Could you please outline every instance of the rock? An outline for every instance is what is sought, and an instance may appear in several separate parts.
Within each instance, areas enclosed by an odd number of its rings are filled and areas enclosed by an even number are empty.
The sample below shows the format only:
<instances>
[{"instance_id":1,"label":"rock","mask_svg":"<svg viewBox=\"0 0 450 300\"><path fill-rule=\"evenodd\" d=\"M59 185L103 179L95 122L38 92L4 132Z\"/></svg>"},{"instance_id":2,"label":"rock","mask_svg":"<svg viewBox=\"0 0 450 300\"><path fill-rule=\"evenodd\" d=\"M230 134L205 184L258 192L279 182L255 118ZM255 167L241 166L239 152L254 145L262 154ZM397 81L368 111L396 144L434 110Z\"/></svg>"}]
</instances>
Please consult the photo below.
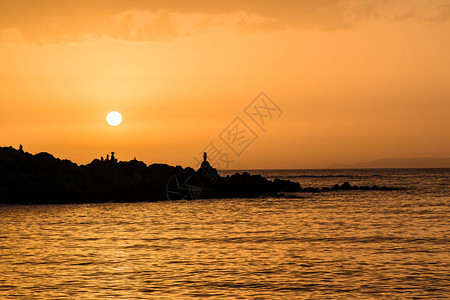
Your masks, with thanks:
<instances>
[{"instance_id":1,"label":"rock","mask_svg":"<svg viewBox=\"0 0 450 300\"><path fill-rule=\"evenodd\" d=\"M301 191L300 184L284 180L271 181L259 175L251 175L247 173L224 177L220 177L216 169L212 167L205 159L200 169L196 172L191 168L174 167L164 164L153 164L148 166L143 162L135 160L124 162L118 162L115 158L103 160L95 159L89 164L80 166L68 160L61 160L48 153L44 152L34 155L10 147L4 148L0 147L0 203L34 204L39 203L52 204L117 201L122 202L147 201L166 200L169 181L181 173L196 177L199 186L193 188L202 189L201 198L247 197L257 197L276 194L282 192Z\"/></svg>"},{"instance_id":2,"label":"rock","mask_svg":"<svg viewBox=\"0 0 450 300\"><path fill-rule=\"evenodd\" d=\"M350 182L345 182L341 185L340 189L349 190L353 188L349 183Z\"/></svg>"}]
</instances>

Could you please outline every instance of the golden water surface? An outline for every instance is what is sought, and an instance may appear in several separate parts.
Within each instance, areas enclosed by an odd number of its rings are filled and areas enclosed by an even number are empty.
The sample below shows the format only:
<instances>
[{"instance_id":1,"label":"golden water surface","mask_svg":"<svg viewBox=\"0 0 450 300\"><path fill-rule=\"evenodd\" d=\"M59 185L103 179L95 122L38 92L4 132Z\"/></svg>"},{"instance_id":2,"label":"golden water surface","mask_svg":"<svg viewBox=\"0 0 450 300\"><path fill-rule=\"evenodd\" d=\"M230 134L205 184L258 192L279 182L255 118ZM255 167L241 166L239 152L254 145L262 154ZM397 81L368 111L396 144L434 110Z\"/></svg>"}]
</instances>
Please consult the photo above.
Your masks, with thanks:
<instances>
[{"instance_id":1,"label":"golden water surface","mask_svg":"<svg viewBox=\"0 0 450 300\"><path fill-rule=\"evenodd\" d=\"M281 199L235 199L125 204L115 203L50 206L0 206L0 299L137 299L160 298L183 299L203 297L219 298L302 299L372 299L449 298L450 269L448 197L421 199L392 192L367 192L331 193L313 198Z\"/></svg>"}]
</instances>

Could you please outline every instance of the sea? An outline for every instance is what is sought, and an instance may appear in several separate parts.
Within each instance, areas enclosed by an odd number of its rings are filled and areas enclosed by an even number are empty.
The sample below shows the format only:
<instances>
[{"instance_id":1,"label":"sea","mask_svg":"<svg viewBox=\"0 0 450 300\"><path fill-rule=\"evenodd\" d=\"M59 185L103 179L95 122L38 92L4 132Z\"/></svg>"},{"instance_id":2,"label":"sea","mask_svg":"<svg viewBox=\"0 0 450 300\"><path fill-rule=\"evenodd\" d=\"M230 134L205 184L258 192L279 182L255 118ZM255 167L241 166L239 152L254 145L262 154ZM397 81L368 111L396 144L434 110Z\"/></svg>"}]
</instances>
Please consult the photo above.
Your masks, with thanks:
<instances>
[{"instance_id":1,"label":"sea","mask_svg":"<svg viewBox=\"0 0 450 300\"><path fill-rule=\"evenodd\" d=\"M289 179L300 183L302 187L328 187L348 181L352 185L374 185L400 188L392 191L376 190L327 191L312 193L286 193L283 197L150 202L55 205L0 206L0 299L306 299L450 299L450 169L340 169L336 170L247 170L252 174L260 174L268 178ZM221 171L223 176L236 171Z\"/></svg>"}]
</instances>

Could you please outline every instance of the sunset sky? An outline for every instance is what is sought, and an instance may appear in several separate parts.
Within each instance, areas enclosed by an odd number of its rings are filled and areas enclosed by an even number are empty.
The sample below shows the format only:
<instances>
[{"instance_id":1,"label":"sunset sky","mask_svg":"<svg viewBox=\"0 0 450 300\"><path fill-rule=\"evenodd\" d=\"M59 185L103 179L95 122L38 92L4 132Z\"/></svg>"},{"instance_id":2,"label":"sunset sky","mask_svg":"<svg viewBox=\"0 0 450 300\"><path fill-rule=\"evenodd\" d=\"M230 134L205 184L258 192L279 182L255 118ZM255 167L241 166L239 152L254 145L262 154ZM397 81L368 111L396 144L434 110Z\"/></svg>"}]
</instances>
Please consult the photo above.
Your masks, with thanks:
<instances>
[{"instance_id":1,"label":"sunset sky","mask_svg":"<svg viewBox=\"0 0 450 300\"><path fill-rule=\"evenodd\" d=\"M115 150L118 160L140 159L149 164L156 162L193 167L204 149L213 145L231 160L230 169L285 168L325 168L335 164L345 164L385 158L450 157L450 0L378 0L221 1L194 0L190 1L128 0L50 1L0 0L0 146L23 144L24 150L32 153L45 152L83 164ZM113 127L106 124L106 114L117 110L124 117L121 125ZM267 108L259 107L262 119L248 113L262 98L255 99L261 92L265 92ZM248 133L230 141L230 131Z\"/></svg>"}]
</instances>

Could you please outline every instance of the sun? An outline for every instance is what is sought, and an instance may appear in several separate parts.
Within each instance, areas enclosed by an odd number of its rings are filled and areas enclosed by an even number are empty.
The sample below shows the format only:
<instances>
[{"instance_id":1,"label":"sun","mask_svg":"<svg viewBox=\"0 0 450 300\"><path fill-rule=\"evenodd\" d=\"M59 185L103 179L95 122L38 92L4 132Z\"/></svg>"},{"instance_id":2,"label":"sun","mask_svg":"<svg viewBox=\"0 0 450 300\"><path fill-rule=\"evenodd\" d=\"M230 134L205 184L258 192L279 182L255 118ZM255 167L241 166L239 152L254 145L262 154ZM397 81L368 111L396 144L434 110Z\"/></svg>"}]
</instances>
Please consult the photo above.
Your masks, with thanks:
<instances>
[{"instance_id":1,"label":"sun","mask_svg":"<svg viewBox=\"0 0 450 300\"><path fill-rule=\"evenodd\" d=\"M109 113L108 114L106 118L108 124L112 126L116 126L122 123L122 117L120 113L116 111L113 111Z\"/></svg>"}]
</instances>

